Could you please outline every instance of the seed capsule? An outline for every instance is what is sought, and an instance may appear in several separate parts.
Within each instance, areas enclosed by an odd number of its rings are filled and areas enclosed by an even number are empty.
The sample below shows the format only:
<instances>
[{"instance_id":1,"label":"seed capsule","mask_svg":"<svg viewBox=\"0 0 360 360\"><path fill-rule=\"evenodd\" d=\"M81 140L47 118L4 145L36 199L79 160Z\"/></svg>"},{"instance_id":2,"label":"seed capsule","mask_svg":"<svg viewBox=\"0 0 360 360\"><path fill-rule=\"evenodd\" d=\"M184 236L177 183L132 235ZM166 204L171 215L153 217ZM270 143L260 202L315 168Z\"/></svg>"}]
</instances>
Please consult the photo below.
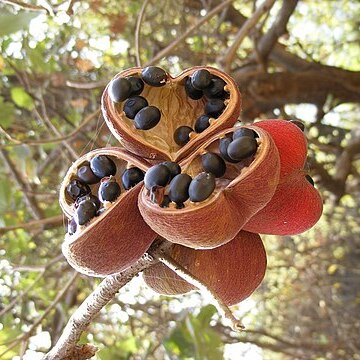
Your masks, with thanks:
<instances>
[{"instance_id":1,"label":"seed capsule","mask_svg":"<svg viewBox=\"0 0 360 360\"><path fill-rule=\"evenodd\" d=\"M112 160L108 157L105 155L98 155L90 160L90 167L93 172L97 177L101 178L110 176L114 176L116 173L116 166L113 160Z\"/></svg>"},{"instance_id":2,"label":"seed capsule","mask_svg":"<svg viewBox=\"0 0 360 360\"><path fill-rule=\"evenodd\" d=\"M229 95L225 92L224 88L226 84L224 80L217 77L212 79L210 85L206 88L203 91L205 96L210 99L211 98L217 98L224 99Z\"/></svg>"},{"instance_id":3,"label":"seed capsule","mask_svg":"<svg viewBox=\"0 0 360 360\"><path fill-rule=\"evenodd\" d=\"M102 181L100 186L99 189L99 197L102 202L107 201L113 202L114 201L118 198L121 192L121 190L120 186L116 181L115 179L111 178Z\"/></svg>"},{"instance_id":4,"label":"seed capsule","mask_svg":"<svg viewBox=\"0 0 360 360\"><path fill-rule=\"evenodd\" d=\"M126 116L131 119L134 119L137 113L142 109L148 106L148 102L144 97L140 96L132 96L126 101L124 105L123 110L124 111Z\"/></svg>"},{"instance_id":5,"label":"seed capsule","mask_svg":"<svg viewBox=\"0 0 360 360\"><path fill-rule=\"evenodd\" d=\"M240 128L236 130L235 130L233 134L233 138L234 140L240 137L246 136L256 138L258 137L257 133L251 129L247 128Z\"/></svg>"},{"instance_id":6,"label":"seed capsule","mask_svg":"<svg viewBox=\"0 0 360 360\"><path fill-rule=\"evenodd\" d=\"M96 216L97 210L96 206L93 202L89 200L85 200L80 203L75 212L75 219L78 225L83 225L89 221L94 217Z\"/></svg>"},{"instance_id":7,"label":"seed capsule","mask_svg":"<svg viewBox=\"0 0 360 360\"><path fill-rule=\"evenodd\" d=\"M153 66L149 66L149 67L144 68L141 73L142 78L145 83L152 86L156 87L160 87L165 85L168 76L166 72L162 69L158 67Z\"/></svg>"},{"instance_id":8,"label":"seed capsule","mask_svg":"<svg viewBox=\"0 0 360 360\"><path fill-rule=\"evenodd\" d=\"M125 189L127 190L133 187L143 180L144 178L144 174L142 170L136 167L132 167L130 168L125 170L122 176L122 183Z\"/></svg>"},{"instance_id":9,"label":"seed capsule","mask_svg":"<svg viewBox=\"0 0 360 360\"><path fill-rule=\"evenodd\" d=\"M210 116L206 115L202 115L196 120L195 125L195 130L197 133L201 133L202 132L210 126L209 120L210 118Z\"/></svg>"},{"instance_id":10,"label":"seed capsule","mask_svg":"<svg viewBox=\"0 0 360 360\"><path fill-rule=\"evenodd\" d=\"M154 127L159 123L161 116L160 110L157 107L153 106L147 106L139 111L136 115L134 119L135 121L135 125L136 129L147 130L148 130Z\"/></svg>"},{"instance_id":11,"label":"seed capsule","mask_svg":"<svg viewBox=\"0 0 360 360\"><path fill-rule=\"evenodd\" d=\"M176 202L174 203L180 204L184 202L189 198L189 194L188 192L190 184L192 180L191 176L187 174L179 174L174 177L170 183L169 187L169 191L168 195L171 201Z\"/></svg>"},{"instance_id":12,"label":"seed capsule","mask_svg":"<svg viewBox=\"0 0 360 360\"><path fill-rule=\"evenodd\" d=\"M189 188L189 197L192 202L200 202L205 200L211 195L215 188L216 184L214 175L209 173L202 172L195 177L191 182Z\"/></svg>"},{"instance_id":13,"label":"seed capsule","mask_svg":"<svg viewBox=\"0 0 360 360\"><path fill-rule=\"evenodd\" d=\"M225 137L219 140L219 151L223 159L229 162L231 162L233 163L237 161L235 161L229 157L227 151L228 147L232 141L232 138L230 137Z\"/></svg>"},{"instance_id":14,"label":"seed capsule","mask_svg":"<svg viewBox=\"0 0 360 360\"><path fill-rule=\"evenodd\" d=\"M130 96L131 92L131 84L128 79L120 77L118 77L110 82L108 90L109 95L112 101L117 103L125 100Z\"/></svg>"},{"instance_id":15,"label":"seed capsule","mask_svg":"<svg viewBox=\"0 0 360 360\"><path fill-rule=\"evenodd\" d=\"M139 78L135 76L131 76L127 78L131 85L131 96L138 95L140 95L144 88L144 82Z\"/></svg>"},{"instance_id":16,"label":"seed capsule","mask_svg":"<svg viewBox=\"0 0 360 360\"><path fill-rule=\"evenodd\" d=\"M220 156L215 153L208 152L208 153L202 155L201 158L203 168L205 172L211 173L216 177L221 177L225 174L226 170L226 166L225 162Z\"/></svg>"},{"instance_id":17,"label":"seed capsule","mask_svg":"<svg viewBox=\"0 0 360 360\"><path fill-rule=\"evenodd\" d=\"M225 108L225 105L223 100L219 99L209 99L207 103L205 105L205 113L211 116L212 117L216 118L221 115L221 114Z\"/></svg>"},{"instance_id":18,"label":"seed capsule","mask_svg":"<svg viewBox=\"0 0 360 360\"><path fill-rule=\"evenodd\" d=\"M75 207L78 207L81 202L86 200L87 201L92 201L98 210L100 208L101 204L101 203L98 197L92 194L87 194L77 199L75 203Z\"/></svg>"},{"instance_id":19,"label":"seed capsule","mask_svg":"<svg viewBox=\"0 0 360 360\"><path fill-rule=\"evenodd\" d=\"M80 197L90 193L91 191L88 185L76 179L72 180L71 180L66 189L68 191L67 192L72 199L75 200Z\"/></svg>"},{"instance_id":20,"label":"seed capsule","mask_svg":"<svg viewBox=\"0 0 360 360\"><path fill-rule=\"evenodd\" d=\"M89 165L84 165L80 167L77 172L77 177L84 183L89 184L93 184L98 183L101 179L94 174Z\"/></svg>"},{"instance_id":21,"label":"seed capsule","mask_svg":"<svg viewBox=\"0 0 360 360\"><path fill-rule=\"evenodd\" d=\"M181 126L175 130L174 137L175 143L181 146L182 146L189 142L190 139L189 134L194 131L191 127L187 126Z\"/></svg>"},{"instance_id":22,"label":"seed capsule","mask_svg":"<svg viewBox=\"0 0 360 360\"><path fill-rule=\"evenodd\" d=\"M256 140L252 137L245 136L236 139L232 141L229 145L227 149L227 153L231 159L235 160L236 161L240 161L249 157L250 156L254 155L257 149L257 144Z\"/></svg>"},{"instance_id":23,"label":"seed capsule","mask_svg":"<svg viewBox=\"0 0 360 360\"><path fill-rule=\"evenodd\" d=\"M187 78L185 82L185 89L187 96L194 100L198 100L203 96L203 92L200 90L194 88L191 83L191 78Z\"/></svg>"},{"instance_id":24,"label":"seed capsule","mask_svg":"<svg viewBox=\"0 0 360 360\"><path fill-rule=\"evenodd\" d=\"M166 167L169 169L170 173L170 180L174 178L177 175L181 173L181 168L178 163L170 161L166 161L160 164L167 166Z\"/></svg>"},{"instance_id":25,"label":"seed capsule","mask_svg":"<svg viewBox=\"0 0 360 360\"><path fill-rule=\"evenodd\" d=\"M191 83L194 88L200 90L202 90L206 88L210 85L212 79L212 75L211 74L208 70L204 69L202 69L195 71L191 76Z\"/></svg>"},{"instance_id":26,"label":"seed capsule","mask_svg":"<svg viewBox=\"0 0 360 360\"><path fill-rule=\"evenodd\" d=\"M149 190L155 186L166 186L168 183L171 176L170 170L164 165L160 164L152 166L145 174L144 181L145 187Z\"/></svg>"}]
</instances>

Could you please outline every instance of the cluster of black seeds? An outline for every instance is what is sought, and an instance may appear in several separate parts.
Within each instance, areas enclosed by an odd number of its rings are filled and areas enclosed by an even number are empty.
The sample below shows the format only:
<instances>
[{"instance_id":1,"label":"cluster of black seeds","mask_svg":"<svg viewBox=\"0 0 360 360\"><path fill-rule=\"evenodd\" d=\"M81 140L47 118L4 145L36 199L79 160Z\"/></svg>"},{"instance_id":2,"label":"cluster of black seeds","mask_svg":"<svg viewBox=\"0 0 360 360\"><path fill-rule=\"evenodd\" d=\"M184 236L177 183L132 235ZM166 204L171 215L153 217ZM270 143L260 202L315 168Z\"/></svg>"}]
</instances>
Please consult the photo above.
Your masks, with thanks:
<instances>
[{"instance_id":1,"label":"cluster of black seeds","mask_svg":"<svg viewBox=\"0 0 360 360\"><path fill-rule=\"evenodd\" d=\"M113 202L118 198L121 193L121 188L120 184L115 177L117 170L115 162L109 157L105 155L98 155L91 159L89 163L81 165L77 170L76 178L72 179L69 183L66 188L67 193L74 202L75 211L74 218L69 222L68 231L70 235L75 233L78 225L84 225L93 218L101 214L105 209L102 205L106 202ZM133 187L144 179L144 174L142 170L136 167L131 167L123 172L121 176L121 183L124 189L128 190ZM97 196L93 194L90 185L96 185L97 191Z\"/></svg>"}]
</instances>

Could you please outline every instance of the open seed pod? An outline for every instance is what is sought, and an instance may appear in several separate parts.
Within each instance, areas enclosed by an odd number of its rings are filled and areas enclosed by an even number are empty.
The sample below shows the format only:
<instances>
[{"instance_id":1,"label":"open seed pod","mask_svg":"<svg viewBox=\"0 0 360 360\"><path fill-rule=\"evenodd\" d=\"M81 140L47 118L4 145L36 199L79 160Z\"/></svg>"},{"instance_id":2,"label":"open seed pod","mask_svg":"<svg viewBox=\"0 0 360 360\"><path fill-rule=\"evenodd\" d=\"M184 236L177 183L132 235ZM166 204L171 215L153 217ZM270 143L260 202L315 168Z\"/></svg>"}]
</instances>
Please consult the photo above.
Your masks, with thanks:
<instances>
[{"instance_id":1,"label":"open seed pod","mask_svg":"<svg viewBox=\"0 0 360 360\"><path fill-rule=\"evenodd\" d=\"M222 301L228 305L233 305L238 303L251 295L261 282L265 274L266 266L266 255L263 244L259 235L242 231L230 242L216 249L204 250L196 250L178 245L174 245L171 251L170 256L187 270L194 276L203 282L206 286L217 294ZM147 285L160 294L169 295L178 295L194 290L194 287L182 279L174 272L162 264L158 264L143 271L143 277Z\"/></svg>"},{"instance_id":2,"label":"open seed pod","mask_svg":"<svg viewBox=\"0 0 360 360\"><path fill-rule=\"evenodd\" d=\"M176 77L173 77L160 68L154 67L143 68L131 68L118 73L105 89L102 98L102 112L109 128L113 134L123 145L126 149L145 158L178 161L197 148L207 138L220 130L233 126L239 116L241 108L241 98L237 86L230 76L212 67L194 67L184 71Z\"/></svg>"},{"instance_id":3,"label":"open seed pod","mask_svg":"<svg viewBox=\"0 0 360 360\"><path fill-rule=\"evenodd\" d=\"M183 176L190 176L191 181L180 195L185 194L183 198L177 193L172 194L172 185L176 177L165 187L161 187L162 193L157 194L157 188L146 188L146 183L139 196L139 209L144 219L153 230L171 242L198 249L203 248L213 248L224 244L231 240L242 228L244 224L270 201L275 191L278 181L280 167L278 151L271 137L262 128L257 128L255 133L248 127L237 127L224 130L203 143L201 147L180 164ZM253 147L239 159L235 160L222 153L222 142L228 140L236 145L238 139L230 140L239 130L249 132L251 136L241 136L241 141L250 141ZM168 196L172 202L166 207L162 205L164 196ZM226 162L223 157L228 158ZM176 196L180 197L178 202Z\"/></svg>"},{"instance_id":4,"label":"open seed pod","mask_svg":"<svg viewBox=\"0 0 360 360\"><path fill-rule=\"evenodd\" d=\"M279 152L281 164L279 184L273 197L267 205L255 215L251 218L244 228L245 230L264 234L285 235L297 234L305 231L312 227L320 218L322 211L322 200L319 193L309 181L304 166L306 161L307 149L307 145L305 136L299 128L291 122L283 120L264 120L254 124L254 129L260 128L265 130L270 134L274 141Z\"/></svg>"},{"instance_id":5,"label":"open seed pod","mask_svg":"<svg viewBox=\"0 0 360 360\"><path fill-rule=\"evenodd\" d=\"M149 165L141 159L121 149L115 148L102 148L88 153L77 160L69 169L60 188L60 204L65 214L71 219L62 249L65 256L70 264L78 271L93 276L104 276L125 269L141 257L157 235L151 230L141 217L137 205L137 198L143 183L143 176Z\"/></svg>"}]
</instances>

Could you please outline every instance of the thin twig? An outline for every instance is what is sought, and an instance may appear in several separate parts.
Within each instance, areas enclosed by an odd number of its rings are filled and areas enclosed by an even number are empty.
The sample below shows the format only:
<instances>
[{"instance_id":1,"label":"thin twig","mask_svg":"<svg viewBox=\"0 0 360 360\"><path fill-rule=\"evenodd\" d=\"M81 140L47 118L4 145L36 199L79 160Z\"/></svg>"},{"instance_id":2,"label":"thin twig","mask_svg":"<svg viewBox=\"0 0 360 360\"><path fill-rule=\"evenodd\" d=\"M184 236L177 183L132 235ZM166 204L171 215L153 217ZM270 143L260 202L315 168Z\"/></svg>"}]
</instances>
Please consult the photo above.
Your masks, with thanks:
<instances>
[{"instance_id":1,"label":"thin twig","mask_svg":"<svg viewBox=\"0 0 360 360\"><path fill-rule=\"evenodd\" d=\"M233 331L240 331L244 329L244 327L239 320L235 318L233 314L227 305L219 298L217 294L206 286L201 280L197 278L167 254L164 254L159 257L159 261L176 273L180 277L189 283L197 288L206 295L210 295L214 302L214 304L218 310L224 317L226 319L230 321L232 325Z\"/></svg>"},{"instance_id":2,"label":"thin twig","mask_svg":"<svg viewBox=\"0 0 360 360\"><path fill-rule=\"evenodd\" d=\"M51 15L51 11L48 9L40 5L37 5L29 4L16 0L0 0L0 2L14 6L17 6L21 8L29 11L33 11L40 12L44 11L48 14Z\"/></svg>"},{"instance_id":3,"label":"thin twig","mask_svg":"<svg viewBox=\"0 0 360 360\"><path fill-rule=\"evenodd\" d=\"M143 3L137 19L135 35L135 49L136 61L136 65L141 68L140 46L140 37L141 25L144 15L146 8L150 1L149 0L145 0Z\"/></svg>"}]
</instances>

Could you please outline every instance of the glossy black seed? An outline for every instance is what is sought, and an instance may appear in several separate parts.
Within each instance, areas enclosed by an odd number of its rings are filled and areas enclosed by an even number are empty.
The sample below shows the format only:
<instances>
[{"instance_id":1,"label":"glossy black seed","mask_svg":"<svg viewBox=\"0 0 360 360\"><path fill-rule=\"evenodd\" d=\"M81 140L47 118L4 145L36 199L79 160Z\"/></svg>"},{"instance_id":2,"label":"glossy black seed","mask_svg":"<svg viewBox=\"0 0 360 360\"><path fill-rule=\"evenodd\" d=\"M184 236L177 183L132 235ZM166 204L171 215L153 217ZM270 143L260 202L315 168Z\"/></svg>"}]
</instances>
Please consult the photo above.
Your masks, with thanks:
<instances>
[{"instance_id":1,"label":"glossy black seed","mask_svg":"<svg viewBox=\"0 0 360 360\"><path fill-rule=\"evenodd\" d=\"M182 146L189 142L190 139L189 134L194 131L191 127L187 126L181 126L175 130L174 137L175 143L181 146Z\"/></svg>"},{"instance_id":2,"label":"glossy black seed","mask_svg":"<svg viewBox=\"0 0 360 360\"><path fill-rule=\"evenodd\" d=\"M75 212L75 218L76 220L78 225L83 225L96 216L97 212L97 208L93 202L89 200L85 200L80 203Z\"/></svg>"},{"instance_id":3,"label":"glossy black seed","mask_svg":"<svg viewBox=\"0 0 360 360\"><path fill-rule=\"evenodd\" d=\"M308 182L313 186L315 186L314 180L312 179L310 175L306 175L305 177Z\"/></svg>"},{"instance_id":4,"label":"glossy black seed","mask_svg":"<svg viewBox=\"0 0 360 360\"><path fill-rule=\"evenodd\" d=\"M210 118L210 116L206 115L200 115L202 116L198 117L195 123L195 130L197 133L201 133L202 132L210 126L209 120Z\"/></svg>"},{"instance_id":5,"label":"glossy black seed","mask_svg":"<svg viewBox=\"0 0 360 360\"><path fill-rule=\"evenodd\" d=\"M161 113L159 109L157 107L153 106L147 106L139 111L134 118L135 124L136 129L144 130L148 130L156 126L159 122L161 117Z\"/></svg>"},{"instance_id":6,"label":"glossy black seed","mask_svg":"<svg viewBox=\"0 0 360 360\"><path fill-rule=\"evenodd\" d=\"M138 77L135 76L131 76L127 78L131 85L131 96L138 95L140 95L144 88L144 82Z\"/></svg>"},{"instance_id":7,"label":"glossy black seed","mask_svg":"<svg viewBox=\"0 0 360 360\"><path fill-rule=\"evenodd\" d=\"M148 102L144 97L140 96L132 96L124 103L123 112L124 110L126 116L131 119L134 119L137 113L142 109L148 106Z\"/></svg>"},{"instance_id":8,"label":"glossy black seed","mask_svg":"<svg viewBox=\"0 0 360 360\"><path fill-rule=\"evenodd\" d=\"M229 162L235 163L236 161L232 159L228 156L227 151L228 147L232 141L232 138L230 137L225 137L219 140L219 151L223 159Z\"/></svg>"},{"instance_id":9,"label":"glossy black seed","mask_svg":"<svg viewBox=\"0 0 360 360\"><path fill-rule=\"evenodd\" d=\"M290 122L297 126L299 128L300 128L301 131L304 131L305 129L305 125L302 121L298 120L290 120Z\"/></svg>"},{"instance_id":10,"label":"glossy black seed","mask_svg":"<svg viewBox=\"0 0 360 360\"><path fill-rule=\"evenodd\" d=\"M205 172L211 173L216 177L221 177L225 174L226 170L226 165L224 159L215 153L208 152L208 153L202 155L201 158L203 168Z\"/></svg>"},{"instance_id":11,"label":"glossy black seed","mask_svg":"<svg viewBox=\"0 0 360 360\"><path fill-rule=\"evenodd\" d=\"M108 90L109 95L112 101L117 103L126 100L131 94L131 84L129 80L125 78L119 77L110 82Z\"/></svg>"},{"instance_id":12,"label":"glossy black seed","mask_svg":"<svg viewBox=\"0 0 360 360\"><path fill-rule=\"evenodd\" d=\"M144 68L141 73L142 78L145 83L152 86L156 87L160 87L165 85L168 76L165 70L155 66L151 66Z\"/></svg>"},{"instance_id":13,"label":"glossy black seed","mask_svg":"<svg viewBox=\"0 0 360 360\"><path fill-rule=\"evenodd\" d=\"M116 180L111 178L109 179L101 182L101 184L98 191L99 191L99 197L104 203L104 201L108 201L112 202L116 200L119 196L121 192L121 190L120 186L116 181Z\"/></svg>"},{"instance_id":14,"label":"glossy black seed","mask_svg":"<svg viewBox=\"0 0 360 360\"><path fill-rule=\"evenodd\" d=\"M225 105L223 100L219 99L209 99L205 105L205 113L211 116L212 117L216 118L222 113L225 108Z\"/></svg>"},{"instance_id":15,"label":"glossy black seed","mask_svg":"<svg viewBox=\"0 0 360 360\"><path fill-rule=\"evenodd\" d=\"M202 172L195 177L191 182L189 188L189 196L191 201L196 202L200 202L205 200L211 195L215 188L216 184L215 178L213 174Z\"/></svg>"},{"instance_id":16,"label":"glossy black seed","mask_svg":"<svg viewBox=\"0 0 360 360\"><path fill-rule=\"evenodd\" d=\"M258 135L254 130L247 128L240 128L236 130L235 130L233 134L233 139L234 139L245 136L256 138L258 137Z\"/></svg>"},{"instance_id":17,"label":"glossy black seed","mask_svg":"<svg viewBox=\"0 0 360 360\"><path fill-rule=\"evenodd\" d=\"M216 77L211 80L211 81L209 86L203 90L204 94L207 98L216 98L225 99L228 95L224 88L226 85L225 81L217 77Z\"/></svg>"},{"instance_id":18,"label":"glossy black seed","mask_svg":"<svg viewBox=\"0 0 360 360\"><path fill-rule=\"evenodd\" d=\"M133 187L143 180L144 178L144 172L140 169L136 167L132 167L130 168L125 170L122 176L122 183L125 189L127 190Z\"/></svg>"},{"instance_id":19,"label":"glossy black seed","mask_svg":"<svg viewBox=\"0 0 360 360\"><path fill-rule=\"evenodd\" d=\"M76 232L77 228L77 224L74 218L72 219L68 222L68 224L67 231L69 235L73 235Z\"/></svg>"},{"instance_id":20,"label":"glossy black seed","mask_svg":"<svg viewBox=\"0 0 360 360\"><path fill-rule=\"evenodd\" d=\"M91 191L88 185L76 179L70 181L66 188L68 195L74 200L82 196L90 193Z\"/></svg>"},{"instance_id":21,"label":"glossy black seed","mask_svg":"<svg viewBox=\"0 0 360 360\"><path fill-rule=\"evenodd\" d=\"M168 195L165 195L163 199L163 200L159 206L163 208L165 208L169 207L169 205L171 201Z\"/></svg>"},{"instance_id":22,"label":"glossy black seed","mask_svg":"<svg viewBox=\"0 0 360 360\"><path fill-rule=\"evenodd\" d=\"M167 166L166 167L169 169L170 173L170 180L174 178L177 175L181 173L181 168L178 163L170 161L166 161L160 164Z\"/></svg>"},{"instance_id":23,"label":"glossy black seed","mask_svg":"<svg viewBox=\"0 0 360 360\"><path fill-rule=\"evenodd\" d=\"M188 77L185 82L185 89L187 96L194 100L199 100L203 95L203 91L194 88L191 83L191 78Z\"/></svg>"},{"instance_id":24,"label":"glossy black seed","mask_svg":"<svg viewBox=\"0 0 360 360\"><path fill-rule=\"evenodd\" d=\"M144 182L145 186L149 191L152 187L157 186L166 186L168 183L170 179L171 175L170 171L167 166L160 164L158 164L153 166L145 173Z\"/></svg>"},{"instance_id":25,"label":"glossy black seed","mask_svg":"<svg viewBox=\"0 0 360 360\"><path fill-rule=\"evenodd\" d=\"M191 75L191 83L194 88L200 90L207 88L210 84L213 77L211 73L207 70L205 69L201 69L196 71Z\"/></svg>"},{"instance_id":26,"label":"glossy black seed","mask_svg":"<svg viewBox=\"0 0 360 360\"><path fill-rule=\"evenodd\" d=\"M99 155L97 156L96 156L90 160L90 167L93 172L97 177L101 178L110 176L114 176L116 173L116 166L113 160L111 160L108 156L104 155Z\"/></svg>"},{"instance_id":27,"label":"glossy black seed","mask_svg":"<svg viewBox=\"0 0 360 360\"><path fill-rule=\"evenodd\" d=\"M177 174L171 181L169 187L169 191L168 195L171 201L172 201L178 204L178 203L182 203L186 201L189 197L189 193L188 192L190 184L192 180L191 176L187 174Z\"/></svg>"},{"instance_id":28,"label":"glossy black seed","mask_svg":"<svg viewBox=\"0 0 360 360\"><path fill-rule=\"evenodd\" d=\"M101 203L98 197L92 194L87 194L77 199L75 203L75 207L78 207L81 202L86 200L88 201L92 201L98 210L100 208L101 204Z\"/></svg>"},{"instance_id":29,"label":"glossy black seed","mask_svg":"<svg viewBox=\"0 0 360 360\"><path fill-rule=\"evenodd\" d=\"M77 177L84 183L89 184L93 184L98 183L101 179L94 174L89 165L84 165L80 167L77 172Z\"/></svg>"},{"instance_id":30,"label":"glossy black seed","mask_svg":"<svg viewBox=\"0 0 360 360\"><path fill-rule=\"evenodd\" d=\"M256 140L252 137L243 136L232 141L229 145L227 149L227 153L231 159L238 161L240 161L254 155L257 149L257 144Z\"/></svg>"}]
</instances>

